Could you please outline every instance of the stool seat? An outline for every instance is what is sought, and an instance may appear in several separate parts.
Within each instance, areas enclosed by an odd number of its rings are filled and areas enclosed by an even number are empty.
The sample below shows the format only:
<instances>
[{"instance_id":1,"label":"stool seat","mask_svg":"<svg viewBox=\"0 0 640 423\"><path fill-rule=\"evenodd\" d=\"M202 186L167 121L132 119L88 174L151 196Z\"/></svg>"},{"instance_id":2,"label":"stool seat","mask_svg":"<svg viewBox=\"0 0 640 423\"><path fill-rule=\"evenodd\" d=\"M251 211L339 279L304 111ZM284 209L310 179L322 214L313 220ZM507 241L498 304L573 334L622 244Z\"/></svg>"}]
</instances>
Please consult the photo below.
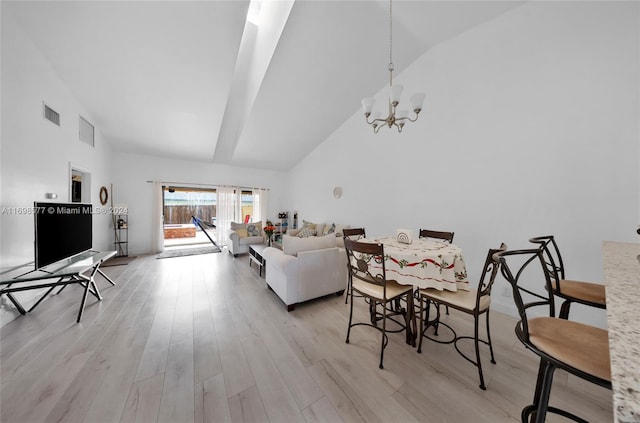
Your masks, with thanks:
<instances>
[{"instance_id":1,"label":"stool seat","mask_svg":"<svg viewBox=\"0 0 640 423\"><path fill-rule=\"evenodd\" d=\"M552 285L555 293L562 297L569 297L574 299L577 301L583 301L592 304L597 304L602 306L606 306L606 298L605 285L601 284L586 282L571 280L560 280L560 290L558 289L556 281L552 281Z\"/></svg>"},{"instance_id":2,"label":"stool seat","mask_svg":"<svg viewBox=\"0 0 640 423\"><path fill-rule=\"evenodd\" d=\"M536 317L528 320L530 342L541 351L550 356L576 369L604 380L611 381L611 373L609 349L608 334L606 330L576 322L563 319L548 317Z\"/></svg>"}]
</instances>

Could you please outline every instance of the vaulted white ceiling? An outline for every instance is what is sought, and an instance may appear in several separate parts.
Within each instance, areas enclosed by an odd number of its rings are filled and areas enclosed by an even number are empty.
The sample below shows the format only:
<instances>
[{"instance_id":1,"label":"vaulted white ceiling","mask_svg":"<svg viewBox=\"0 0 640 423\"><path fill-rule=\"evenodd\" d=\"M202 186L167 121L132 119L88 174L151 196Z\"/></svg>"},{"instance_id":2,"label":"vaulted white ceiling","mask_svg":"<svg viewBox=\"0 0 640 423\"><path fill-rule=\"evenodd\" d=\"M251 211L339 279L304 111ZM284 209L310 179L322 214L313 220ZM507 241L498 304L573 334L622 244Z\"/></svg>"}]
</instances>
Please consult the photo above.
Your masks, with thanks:
<instances>
[{"instance_id":1,"label":"vaulted white ceiling","mask_svg":"<svg viewBox=\"0 0 640 423\"><path fill-rule=\"evenodd\" d=\"M388 81L388 1L294 0L263 1L251 7L259 6L259 13L247 24L250 1L227 1L80 1L2 1L2 12L14 17L94 121L94 125L116 150L242 166L286 170L303 158L360 108L360 100L379 91ZM394 42L394 63L398 74L431 47L495 17L521 3L501 1L397 1L393 2Z\"/></svg>"}]
</instances>

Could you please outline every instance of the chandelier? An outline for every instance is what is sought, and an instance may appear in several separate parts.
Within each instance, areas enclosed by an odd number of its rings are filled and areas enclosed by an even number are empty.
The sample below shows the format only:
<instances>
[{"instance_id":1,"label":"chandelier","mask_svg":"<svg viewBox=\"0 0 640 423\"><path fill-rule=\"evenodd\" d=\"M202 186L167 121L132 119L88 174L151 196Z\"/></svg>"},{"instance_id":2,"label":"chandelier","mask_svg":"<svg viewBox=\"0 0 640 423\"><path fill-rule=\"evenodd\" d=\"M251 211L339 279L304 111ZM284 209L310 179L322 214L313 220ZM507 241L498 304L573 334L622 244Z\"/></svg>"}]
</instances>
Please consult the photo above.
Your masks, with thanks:
<instances>
[{"instance_id":1,"label":"chandelier","mask_svg":"<svg viewBox=\"0 0 640 423\"><path fill-rule=\"evenodd\" d=\"M393 85L393 73L394 67L392 57L392 0L389 0L389 62L388 66L389 74L389 89L388 116L382 119L379 112L372 114L372 109L375 102L375 98L366 98L362 100L362 104L366 122L373 127L374 133L378 133L381 127L386 125L390 128L395 126L400 133L406 122L416 122L422 109L422 105L425 97L425 93L419 93L413 94L410 98L412 109L415 114L414 118L409 117L407 110L397 110L400 101L400 97L403 89L403 85Z\"/></svg>"}]
</instances>

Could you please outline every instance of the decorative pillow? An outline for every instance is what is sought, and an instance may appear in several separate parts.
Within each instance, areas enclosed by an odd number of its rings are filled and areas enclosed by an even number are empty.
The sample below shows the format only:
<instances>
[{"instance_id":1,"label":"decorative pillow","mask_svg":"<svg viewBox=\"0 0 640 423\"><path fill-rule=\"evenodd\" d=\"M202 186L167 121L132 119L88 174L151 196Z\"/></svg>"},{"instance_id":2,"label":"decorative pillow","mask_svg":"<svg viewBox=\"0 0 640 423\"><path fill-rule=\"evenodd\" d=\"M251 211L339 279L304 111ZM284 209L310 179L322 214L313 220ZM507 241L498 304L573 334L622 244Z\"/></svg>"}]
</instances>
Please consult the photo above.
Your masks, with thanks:
<instances>
[{"instance_id":1,"label":"decorative pillow","mask_svg":"<svg viewBox=\"0 0 640 423\"><path fill-rule=\"evenodd\" d=\"M261 235L262 227L261 221L257 221L259 222L251 223L247 224L247 231L250 236L259 236Z\"/></svg>"},{"instance_id":2,"label":"decorative pillow","mask_svg":"<svg viewBox=\"0 0 640 423\"><path fill-rule=\"evenodd\" d=\"M325 225L323 233L323 235L326 235L330 233L334 233L336 228L335 222L330 225Z\"/></svg>"},{"instance_id":3,"label":"decorative pillow","mask_svg":"<svg viewBox=\"0 0 640 423\"><path fill-rule=\"evenodd\" d=\"M303 220L303 224L302 229L306 228L313 229L315 230L317 225L317 224Z\"/></svg>"},{"instance_id":4,"label":"decorative pillow","mask_svg":"<svg viewBox=\"0 0 640 423\"><path fill-rule=\"evenodd\" d=\"M240 229L236 229L235 231L238 235L240 238L247 237L248 235L248 233L247 229L243 228L238 228Z\"/></svg>"},{"instance_id":5,"label":"decorative pillow","mask_svg":"<svg viewBox=\"0 0 640 423\"><path fill-rule=\"evenodd\" d=\"M325 223L319 223L318 225L317 223L315 230L316 228L316 235L318 236L322 236L324 232L324 227L325 229L326 225Z\"/></svg>"},{"instance_id":6,"label":"decorative pillow","mask_svg":"<svg viewBox=\"0 0 640 423\"><path fill-rule=\"evenodd\" d=\"M242 229L246 229L247 225L243 223L239 223L231 222L230 224L230 228L233 230Z\"/></svg>"},{"instance_id":7,"label":"decorative pillow","mask_svg":"<svg viewBox=\"0 0 640 423\"><path fill-rule=\"evenodd\" d=\"M315 229L311 229L307 227L303 227L297 234L296 236L300 238L304 238L312 236L315 236L317 232Z\"/></svg>"},{"instance_id":8,"label":"decorative pillow","mask_svg":"<svg viewBox=\"0 0 640 423\"><path fill-rule=\"evenodd\" d=\"M294 237L284 234L282 240L283 252L288 255L297 256L299 252L317 250L335 247L336 245L336 238L332 235L320 237L312 237L302 238Z\"/></svg>"}]
</instances>

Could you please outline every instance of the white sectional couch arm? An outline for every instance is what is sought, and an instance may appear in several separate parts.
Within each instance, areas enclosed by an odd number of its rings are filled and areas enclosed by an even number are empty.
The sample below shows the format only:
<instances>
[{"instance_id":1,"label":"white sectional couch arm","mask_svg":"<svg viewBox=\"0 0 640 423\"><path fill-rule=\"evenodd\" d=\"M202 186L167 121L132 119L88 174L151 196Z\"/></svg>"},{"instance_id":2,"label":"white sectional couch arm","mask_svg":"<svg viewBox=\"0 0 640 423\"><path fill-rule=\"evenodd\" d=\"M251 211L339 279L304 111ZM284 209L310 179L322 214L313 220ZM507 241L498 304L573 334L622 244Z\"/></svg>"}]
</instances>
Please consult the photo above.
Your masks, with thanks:
<instances>
[{"instance_id":1,"label":"white sectional couch arm","mask_svg":"<svg viewBox=\"0 0 640 423\"><path fill-rule=\"evenodd\" d=\"M345 289L345 283L341 283L339 276L339 249L335 247L326 249L318 250L306 251L298 253L299 271L298 301L301 302L326 295L329 293L335 293Z\"/></svg>"}]
</instances>

